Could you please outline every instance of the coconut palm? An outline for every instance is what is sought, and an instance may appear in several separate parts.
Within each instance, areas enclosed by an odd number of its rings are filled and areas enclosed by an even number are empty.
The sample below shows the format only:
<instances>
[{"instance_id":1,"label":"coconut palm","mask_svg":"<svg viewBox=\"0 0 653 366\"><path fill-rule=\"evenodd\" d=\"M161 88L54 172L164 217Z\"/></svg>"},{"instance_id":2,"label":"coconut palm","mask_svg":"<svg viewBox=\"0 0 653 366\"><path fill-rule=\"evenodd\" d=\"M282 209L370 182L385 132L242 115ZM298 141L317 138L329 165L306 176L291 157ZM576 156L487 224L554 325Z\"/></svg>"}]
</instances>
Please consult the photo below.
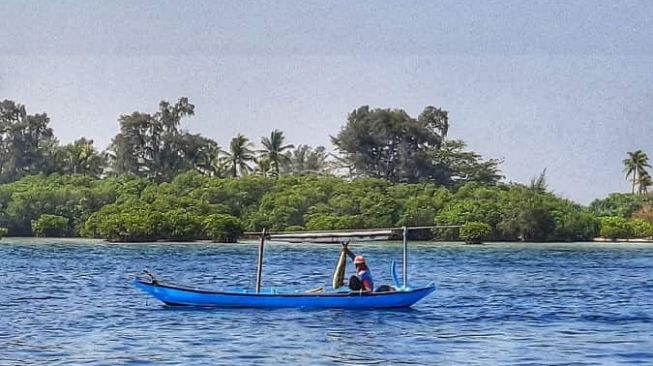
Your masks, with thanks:
<instances>
[{"instance_id":1,"label":"coconut palm","mask_svg":"<svg viewBox=\"0 0 653 366\"><path fill-rule=\"evenodd\" d=\"M224 169L221 155L222 151L217 143L211 144L206 144L203 148L198 154L196 165L196 169L201 173L208 176L213 177L222 177Z\"/></svg>"},{"instance_id":2,"label":"coconut palm","mask_svg":"<svg viewBox=\"0 0 653 366\"><path fill-rule=\"evenodd\" d=\"M254 155L254 151L250 149L253 145L246 137L241 134L239 134L230 141L229 151L223 151L225 156L225 160L230 169L232 177L236 177L240 174L251 172L252 168L247 163L257 161Z\"/></svg>"},{"instance_id":3,"label":"coconut palm","mask_svg":"<svg viewBox=\"0 0 653 366\"><path fill-rule=\"evenodd\" d=\"M268 177L274 175L271 168L270 160L266 158L261 158L257 160L257 165L255 171L256 174L261 176Z\"/></svg>"},{"instance_id":4,"label":"coconut palm","mask_svg":"<svg viewBox=\"0 0 653 366\"><path fill-rule=\"evenodd\" d=\"M262 137L261 142L264 147L261 151L261 157L269 160L272 168L276 175L279 176L280 168L281 165L289 163L290 159L284 152L289 149L295 148L293 144L284 145L285 138L282 131L276 130L271 132L270 137Z\"/></svg>"},{"instance_id":5,"label":"coconut palm","mask_svg":"<svg viewBox=\"0 0 653 366\"><path fill-rule=\"evenodd\" d=\"M624 167L624 171L627 180L631 176L632 184L632 193L635 194L635 186L637 185L638 179L642 174L648 174L645 168L650 168L651 166L648 162L648 157L646 153L641 150L637 150L633 152L628 152L628 157L623 160Z\"/></svg>"},{"instance_id":6,"label":"coconut palm","mask_svg":"<svg viewBox=\"0 0 653 366\"><path fill-rule=\"evenodd\" d=\"M647 171L642 171L639 176L637 181L638 187L638 191L640 195L648 194L648 186L649 188L653 184L653 180Z\"/></svg>"},{"instance_id":7,"label":"coconut palm","mask_svg":"<svg viewBox=\"0 0 653 366\"><path fill-rule=\"evenodd\" d=\"M320 146L313 148L307 145L299 145L297 148L286 154L289 157L291 165L290 169L293 174L317 173L319 174L327 172L327 156L326 149L322 146Z\"/></svg>"},{"instance_id":8,"label":"coconut palm","mask_svg":"<svg viewBox=\"0 0 653 366\"><path fill-rule=\"evenodd\" d=\"M53 153L53 159L61 165L61 171L67 173L95 176L99 177L102 173L104 166L104 157L93 148L93 140L89 140L82 138L69 144L51 149Z\"/></svg>"}]
</instances>

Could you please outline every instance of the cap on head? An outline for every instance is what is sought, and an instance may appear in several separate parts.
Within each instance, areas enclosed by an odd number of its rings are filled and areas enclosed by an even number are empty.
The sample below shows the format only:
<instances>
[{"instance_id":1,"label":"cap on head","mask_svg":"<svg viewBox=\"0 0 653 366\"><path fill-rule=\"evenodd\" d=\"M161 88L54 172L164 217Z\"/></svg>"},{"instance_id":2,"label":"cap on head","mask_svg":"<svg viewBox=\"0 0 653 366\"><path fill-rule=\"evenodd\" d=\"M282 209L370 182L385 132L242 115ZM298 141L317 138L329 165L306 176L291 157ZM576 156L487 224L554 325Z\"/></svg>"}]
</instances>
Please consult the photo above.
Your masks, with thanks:
<instances>
[{"instance_id":1,"label":"cap on head","mask_svg":"<svg viewBox=\"0 0 653 366\"><path fill-rule=\"evenodd\" d=\"M354 264L365 264L365 258L363 256L359 255L360 256L356 256L354 260Z\"/></svg>"}]
</instances>

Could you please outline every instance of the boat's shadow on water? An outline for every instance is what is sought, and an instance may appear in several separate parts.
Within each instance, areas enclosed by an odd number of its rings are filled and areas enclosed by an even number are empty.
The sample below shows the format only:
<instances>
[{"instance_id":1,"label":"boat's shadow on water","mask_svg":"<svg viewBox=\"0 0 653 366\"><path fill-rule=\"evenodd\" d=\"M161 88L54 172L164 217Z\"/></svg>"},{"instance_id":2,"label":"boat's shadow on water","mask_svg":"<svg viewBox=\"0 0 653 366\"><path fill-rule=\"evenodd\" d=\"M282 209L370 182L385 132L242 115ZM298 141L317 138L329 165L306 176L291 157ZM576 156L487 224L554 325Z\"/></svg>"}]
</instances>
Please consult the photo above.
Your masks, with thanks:
<instances>
[{"instance_id":1,"label":"boat's shadow on water","mask_svg":"<svg viewBox=\"0 0 653 366\"><path fill-rule=\"evenodd\" d=\"M220 307L208 306L204 307L200 306L183 306L160 304L153 304L148 301L145 305L145 309L149 311L188 312L194 313L199 312L212 312L233 313L241 315L246 313L257 314L274 314L276 313L285 315L291 312L302 314L336 314L340 315L345 314L399 314L410 315L431 314L428 312L410 307L377 309L369 309L359 308L355 309L337 308L330 308L326 309L303 307L293 308L289 307L283 308L266 308L244 307Z\"/></svg>"}]
</instances>

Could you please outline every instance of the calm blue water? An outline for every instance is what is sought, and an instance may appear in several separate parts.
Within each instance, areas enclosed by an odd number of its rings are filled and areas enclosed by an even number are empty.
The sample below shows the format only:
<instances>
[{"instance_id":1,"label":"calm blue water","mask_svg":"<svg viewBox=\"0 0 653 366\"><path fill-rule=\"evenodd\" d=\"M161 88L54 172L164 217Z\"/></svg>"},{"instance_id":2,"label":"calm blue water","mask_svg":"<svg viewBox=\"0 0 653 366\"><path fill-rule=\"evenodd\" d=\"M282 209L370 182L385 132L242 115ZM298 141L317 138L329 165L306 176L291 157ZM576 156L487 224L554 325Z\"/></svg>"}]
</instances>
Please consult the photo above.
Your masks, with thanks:
<instances>
[{"instance_id":1,"label":"calm blue water","mask_svg":"<svg viewBox=\"0 0 653 366\"><path fill-rule=\"evenodd\" d=\"M0 365L147 365L284 364L341 365L366 364L377 365L584 365L653 364L653 244L494 244L474 247L455 244L413 244L411 255L411 283L417 284L435 280L439 285L438 291L410 310L362 311L289 309L275 310L199 310L166 308L130 286L128 278L146 266L163 277L183 283L213 287L254 285L256 244L223 245L215 244L160 244L116 245L80 240L41 240L4 238L0 243ZM264 280L265 286L309 288L328 284L340 249L332 245L294 245L274 244L267 247ZM368 257L377 285L390 281L389 268L391 259L401 260L401 245L389 243L369 245L352 245L353 250Z\"/></svg>"}]
</instances>

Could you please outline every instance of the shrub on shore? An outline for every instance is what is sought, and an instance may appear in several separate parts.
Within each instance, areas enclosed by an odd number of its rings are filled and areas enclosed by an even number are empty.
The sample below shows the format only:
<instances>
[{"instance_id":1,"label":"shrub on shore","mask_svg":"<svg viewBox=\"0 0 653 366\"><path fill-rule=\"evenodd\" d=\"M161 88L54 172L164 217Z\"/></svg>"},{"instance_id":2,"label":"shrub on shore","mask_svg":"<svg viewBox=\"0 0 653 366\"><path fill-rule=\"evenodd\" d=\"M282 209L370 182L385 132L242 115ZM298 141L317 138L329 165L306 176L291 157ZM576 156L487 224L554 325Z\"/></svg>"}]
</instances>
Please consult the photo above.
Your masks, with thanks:
<instances>
[{"instance_id":1,"label":"shrub on shore","mask_svg":"<svg viewBox=\"0 0 653 366\"><path fill-rule=\"evenodd\" d=\"M56 215L43 214L36 220L32 220L32 230L35 236L44 237L65 237L71 234L70 220L64 217Z\"/></svg>"},{"instance_id":2,"label":"shrub on shore","mask_svg":"<svg viewBox=\"0 0 653 366\"><path fill-rule=\"evenodd\" d=\"M203 222L204 224L204 234L210 239L216 242L232 243L237 241L238 237L242 234L242 225L239 219L231 215L225 214L214 214L206 217Z\"/></svg>"},{"instance_id":3,"label":"shrub on shore","mask_svg":"<svg viewBox=\"0 0 653 366\"><path fill-rule=\"evenodd\" d=\"M630 231L633 238L648 238L653 236L653 226L650 222L639 219L631 219L628 223L630 227Z\"/></svg>"},{"instance_id":4,"label":"shrub on shore","mask_svg":"<svg viewBox=\"0 0 653 366\"><path fill-rule=\"evenodd\" d=\"M612 239L623 238L630 238L632 233L632 229L627 220L621 217L613 216L608 217L602 217L600 220L600 236L606 238Z\"/></svg>"},{"instance_id":5,"label":"shrub on shore","mask_svg":"<svg viewBox=\"0 0 653 366\"><path fill-rule=\"evenodd\" d=\"M146 179L123 177L102 179L70 176L28 177L0 187L0 224L7 227L12 235L47 235L32 231L32 221L38 221L42 215L54 215L68 220L67 234L121 241L183 240L207 239L233 241L236 234L207 231L207 216L226 215L236 219L240 230L259 231L264 227L273 230L328 230L430 225L461 226L472 221L486 224L491 228L486 240L587 240L599 234L598 219L586 208L547 192L542 192L519 184L484 185L472 183L453 188L447 188L431 183L393 183L379 178L359 178L351 181L331 176L307 175L274 177L248 176L233 178L212 178L193 171L179 175L171 181L157 184ZM434 236L442 240L461 240L459 229L436 229Z\"/></svg>"},{"instance_id":6,"label":"shrub on shore","mask_svg":"<svg viewBox=\"0 0 653 366\"><path fill-rule=\"evenodd\" d=\"M653 224L647 221L640 219L627 219L617 216L601 217L600 220L600 236L609 239L640 239L653 237Z\"/></svg>"},{"instance_id":7,"label":"shrub on shore","mask_svg":"<svg viewBox=\"0 0 653 366\"><path fill-rule=\"evenodd\" d=\"M463 225L460 229L460 239L470 244L479 244L486 240L490 237L491 232L492 228L488 224L481 222L468 222Z\"/></svg>"},{"instance_id":8,"label":"shrub on shore","mask_svg":"<svg viewBox=\"0 0 653 366\"><path fill-rule=\"evenodd\" d=\"M163 238L175 241L190 241L200 239L202 235L202 222L201 218L183 209L177 209L163 213L162 214L162 221L159 226L159 234Z\"/></svg>"}]
</instances>

